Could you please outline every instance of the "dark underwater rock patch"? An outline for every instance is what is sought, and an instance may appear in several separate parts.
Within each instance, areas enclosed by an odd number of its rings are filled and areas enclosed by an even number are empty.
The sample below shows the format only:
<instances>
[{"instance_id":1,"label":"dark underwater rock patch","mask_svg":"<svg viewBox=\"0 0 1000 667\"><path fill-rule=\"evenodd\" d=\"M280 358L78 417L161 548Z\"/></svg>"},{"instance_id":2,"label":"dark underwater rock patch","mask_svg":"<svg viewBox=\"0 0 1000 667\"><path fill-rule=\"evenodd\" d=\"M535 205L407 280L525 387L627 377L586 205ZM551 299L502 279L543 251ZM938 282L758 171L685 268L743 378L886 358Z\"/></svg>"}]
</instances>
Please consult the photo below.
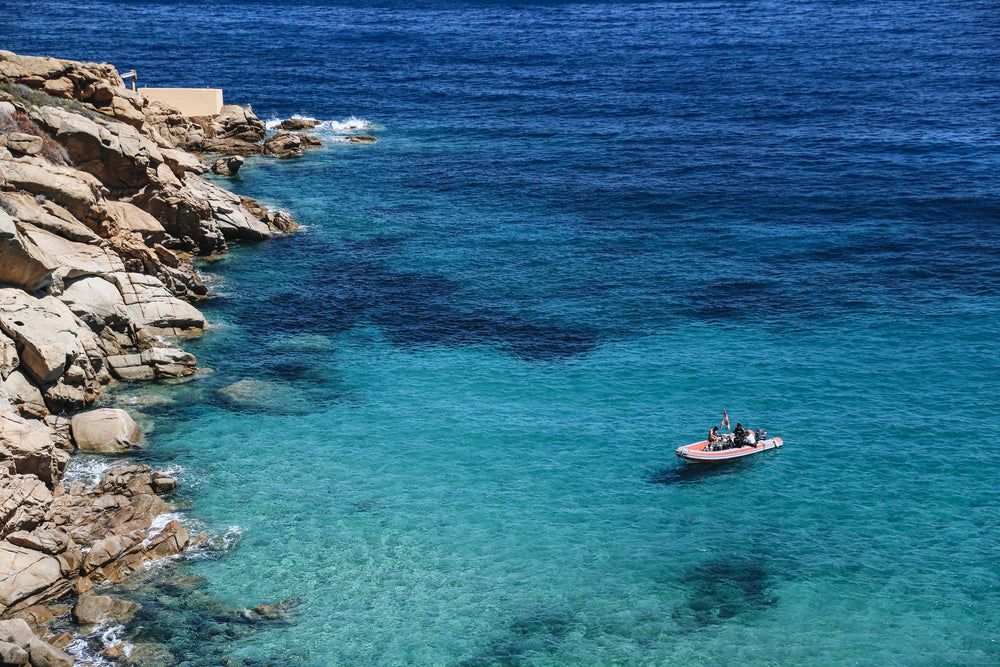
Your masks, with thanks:
<instances>
[{"instance_id":1,"label":"dark underwater rock patch","mask_svg":"<svg viewBox=\"0 0 1000 667\"><path fill-rule=\"evenodd\" d=\"M739 617L749 619L775 603L777 599L771 592L771 577L764 565L762 557L744 554L734 554L709 558L687 571L682 579L683 584L690 589L685 604L674 609L672 615L674 621L683 631L695 631Z\"/></svg>"},{"instance_id":2,"label":"dark underwater rock patch","mask_svg":"<svg viewBox=\"0 0 1000 667\"><path fill-rule=\"evenodd\" d=\"M485 302L464 291L457 283L432 275L392 269L379 262L343 256L344 248L320 243L309 251L314 258L311 278L301 285L277 287L257 300L238 307L241 322L249 329L262 320L268 322L271 335L294 335L305 331L323 335L335 334L358 326L379 325L393 345L410 348L479 345L496 347L520 358L533 361L558 361L589 353L600 344L596 332L584 328L512 313L501 305ZM361 254L355 244L349 249L355 257ZM281 256L268 260L281 263ZM381 249L382 243L375 239L374 244Z\"/></svg>"},{"instance_id":3,"label":"dark underwater rock patch","mask_svg":"<svg viewBox=\"0 0 1000 667\"><path fill-rule=\"evenodd\" d=\"M543 610L516 618L510 623L503 634L487 644L480 653L458 663L459 667L520 667L537 664L533 657L540 655L554 655L576 623L575 615L554 611Z\"/></svg>"}]
</instances>

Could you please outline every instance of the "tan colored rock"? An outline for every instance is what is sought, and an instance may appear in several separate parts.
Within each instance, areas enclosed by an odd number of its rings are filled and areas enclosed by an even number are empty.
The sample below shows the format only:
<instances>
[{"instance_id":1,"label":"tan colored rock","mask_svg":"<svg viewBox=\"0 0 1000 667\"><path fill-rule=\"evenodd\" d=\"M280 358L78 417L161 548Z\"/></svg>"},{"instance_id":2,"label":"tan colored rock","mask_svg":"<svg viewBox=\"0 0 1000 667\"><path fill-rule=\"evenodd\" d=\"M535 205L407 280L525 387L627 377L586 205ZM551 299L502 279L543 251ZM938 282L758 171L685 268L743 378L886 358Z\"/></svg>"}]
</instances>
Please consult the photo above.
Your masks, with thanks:
<instances>
[{"instance_id":1,"label":"tan colored rock","mask_svg":"<svg viewBox=\"0 0 1000 667\"><path fill-rule=\"evenodd\" d=\"M4 334L0 332L0 381L6 380L9 375L18 368L20 361L14 341Z\"/></svg>"},{"instance_id":2,"label":"tan colored rock","mask_svg":"<svg viewBox=\"0 0 1000 667\"><path fill-rule=\"evenodd\" d=\"M60 580L62 576L57 559L36 551L16 546L5 541L0 543L0 571L2 578L0 582L0 609L8 609L23 600L29 599L33 594L40 593Z\"/></svg>"},{"instance_id":3,"label":"tan colored rock","mask_svg":"<svg viewBox=\"0 0 1000 667\"><path fill-rule=\"evenodd\" d=\"M322 143L317 136L311 134L301 133L300 138L302 147L308 149L321 147Z\"/></svg>"},{"instance_id":4,"label":"tan colored rock","mask_svg":"<svg viewBox=\"0 0 1000 667\"><path fill-rule=\"evenodd\" d=\"M197 367L195 356L176 348L155 347L142 351L141 356L143 363L152 368L156 378L179 378L191 375L196 371Z\"/></svg>"},{"instance_id":5,"label":"tan colored rock","mask_svg":"<svg viewBox=\"0 0 1000 667\"><path fill-rule=\"evenodd\" d=\"M102 238L78 220L64 208L51 201L45 200L39 201L35 197L23 192L10 192L3 195L7 207L12 210L12 217L23 223L29 223L34 226L70 240L90 244L100 244Z\"/></svg>"},{"instance_id":6,"label":"tan colored rock","mask_svg":"<svg viewBox=\"0 0 1000 667\"><path fill-rule=\"evenodd\" d=\"M85 275L106 275L124 270L124 265L120 257L108 249L102 247L69 240L29 224L23 224L22 228L24 235L56 262L60 266L53 272L65 280Z\"/></svg>"},{"instance_id":7,"label":"tan colored rock","mask_svg":"<svg viewBox=\"0 0 1000 667\"><path fill-rule=\"evenodd\" d=\"M60 437L52 428L42 422L3 412L0 416L0 449L8 461L13 464L14 470L19 476L32 476L45 487L53 488L64 472L69 461L69 454L58 447ZM14 491L14 480L7 480L8 489L0 489L0 504L8 514L14 511L17 503L25 504L33 496L40 506L52 499L47 489L36 488L30 477L26 478L18 477L16 487L22 495L6 496ZM15 505L10 507L4 498L16 499ZM17 529L9 526L5 532Z\"/></svg>"},{"instance_id":8,"label":"tan colored rock","mask_svg":"<svg viewBox=\"0 0 1000 667\"><path fill-rule=\"evenodd\" d=\"M300 131L306 129L312 129L316 127L320 124L320 121L314 119L302 118L283 119L277 129L291 131Z\"/></svg>"},{"instance_id":9,"label":"tan colored rock","mask_svg":"<svg viewBox=\"0 0 1000 667\"><path fill-rule=\"evenodd\" d=\"M31 155L35 155L41 151L43 147L43 141L42 137L35 135L15 132L8 135L7 140L7 146L11 151L22 154Z\"/></svg>"},{"instance_id":10,"label":"tan colored rock","mask_svg":"<svg viewBox=\"0 0 1000 667\"><path fill-rule=\"evenodd\" d=\"M276 134L266 139L264 143L264 153L270 155L281 158L298 157L302 155L303 149L301 137L299 135L283 131L281 131Z\"/></svg>"},{"instance_id":11,"label":"tan colored rock","mask_svg":"<svg viewBox=\"0 0 1000 667\"><path fill-rule=\"evenodd\" d=\"M27 652L16 644L8 642L0 642L0 664L5 665L26 665L29 661L29 656Z\"/></svg>"},{"instance_id":12,"label":"tan colored rock","mask_svg":"<svg viewBox=\"0 0 1000 667\"><path fill-rule=\"evenodd\" d=\"M378 141L377 137L366 135L355 135L347 137L346 141L350 143L373 143Z\"/></svg>"},{"instance_id":13,"label":"tan colored rock","mask_svg":"<svg viewBox=\"0 0 1000 667\"><path fill-rule=\"evenodd\" d=\"M145 121L145 117L142 111L138 108L130 101L121 96L115 96L110 103L110 112L115 118L136 128L142 128Z\"/></svg>"},{"instance_id":14,"label":"tan colored rock","mask_svg":"<svg viewBox=\"0 0 1000 667\"><path fill-rule=\"evenodd\" d=\"M178 485L177 480L171 476L161 472L154 472L151 476L151 480L154 492L158 494L170 492L176 489Z\"/></svg>"},{"instance_id":15,"label":"tan colored rock","mask_svg":"<svg viewBox=\"0 0 1000 667\"><path fill-rule=\"evenodd\" d=\"M196 156L186 151L173 149L162 149L161 152L165 162L179 179L187 172L192 172L196 174L201 174L206 172L206 168Z\"/></svg>"},{"instance_id":16,"label":"tan colored rock","mask_svg":"<svg viewBox=\"0 0 1000 667\"><path fill-rule=\"evenodd\" d=\"M53 270L59 265L32 241L20 233L13 219L4 211L0 209L0 284L14 285L32 291L39 289L50 282Z\"/></svg>"},{"instance_id":17,"label":"tan colored rock","mask_svg":"<svg viewBox=\"0 0 1000 667\"><path fill-rule=\"evenodd\" d=\"M43 419L49 412L46 406L42 392L19 371L14 371L4 380L0 382L0 386L7 395L18 412L22 416L35 419Z\"/></svg>"},{"instance_id":18,"label":"tan colored rock","mask_svg":"<svg viewBox=\"0 0 1000 667\"><path fill-rule=\"evenodd\" d=\"M189 173L185 178L184 182L189 191L211 207L211 215L226 239L253 240L266 240L278 232L270 228L262 221L247 210L242 204L241 198L227 191L206 179Z\"/></svg>"},{"instance_id":19,"label":"tan colored rock","mask_svg":"<svg viewBox=\"0 0 1000 667\"><path fill-rule=\"evenodd\" d=\"M127 202L114 201L108 200L106 204L111 216L122 229L138 232L144 237L159 237L165 232L163 225L155 218L145 211Z\"/></svg>"},{"instance_id":20,"label":"tan colored rock","mask_svg":"<svg viewBox=\"0 0 1000 667\"><path fill-rule=\"evenodd\" d=\"M36 638L29 643L28 650L32 667L73 667L75 662L72 656L44 641L40 639Z\"/></svg>"},{"instance_id":21,"label":"tan colored rock","mask_svg":"<svg viewBox=\"0 0 1000 667\"><path fill-rule=\"evenodd\" d=\"M13 544L51 555L57 555L67 550L73 544L70 536L63 530L56 528L39 528L32 531L19 531L9 534L6 539Z\"/></svg>"},{"instance_id":22,"label":"tan colored rock","mask_svg":"<svg viewBox=\"0 0 1000 667\"><path fill-rule=\"evenodd\" d=\"M3 485L0 489L0 508L3 512L3 518L0 524L0 534L34 530L44 521L53 498L52 494L42 482L32 475L11 475L4 467L0 476Z\"/></svg>"},{"instance_id":23,"label":"tan colored rock","mask_svg":"<svg viewBox=\"0 0 1000 667\"><path fill-rule=\"evenodd\" d=\"M104 187L94 176L70 167L53 164L37 157L25 157L17 160L3 159L0 152L0 181L5 180L9 186L37 195L43 195L67 209L77 218L86 219L92 212L99 199L104 193Z\"/></svg>"},{"instance_id":24,"label":"tan colored rock","mask_svg":"<svg viewBox=\"0 0 1000 667\"><path fill-rule=\"evenodd\" d=\"M127 318L124 299L115 283L98 276L87 276L67 283L62 293L58 298L69 307L72 312L94 330L99 331L112 320L123 320Z\"/></svg>"},{"instance_id":25,"label":"tan colored rock","mask_svg":"<svg viewBox=\"0 0 1000 667\"><path fill-rule=\"evenodd\" d=\"M141 431L133 419L124 410L112 408L103 408L74 415L71 421L71 427L74 440L79 448L84 451L103 452L120 452L139 443L142 437Z\"/></svg>"},{"instance_id":26,"label":"tan colored rock","mask_svg":"<svg viewBox=\"0 0 1000 667\"><path fill-rule=\"evenodd\" d=\"M117 273L112 276L123 298L126 315L133 326L151 336L168 335L176 336L200 334L207 325L204 316L190 304L171 295L157 278L143 274L131 273Z\"/></svg>"},{"instance_id":27,"label":"tan colored rock","mask_svg":"<svg viewBox=\"0 0 1000 667\"><path fill-rule=\"evenodd\" d=\"M72 313L67 306L54 297L48 296L38 300L17 289L0 289L0 328L18 344L22 366L34 380L42 384L50 383L61 377L69 367L78 362L87 362L87 355L80 331L87 328ZM87 333L92 336L88 328Z\"/></svg>"},{"instance_id":28,"label":"tan colored rock","mask_svg":"<svg viewBox=\"0 0 1000 667\"><path fill-rule=\"evenodd\" d=\"M68 632L62 632L47 640L49 643L59 649L65 649L73 641L74 637L72 633Z\"/></svg>"},{"instance_id":29,"label":"tan colored rock","mask_svg":"<svg viewBox=\"0 0 1000 667\"><path fill-rule=\"evenodd\" d=\"M245 159L241 156L236 155L217 159L213 163L211 169L213 172L221 175L236 175L244 163Z\"/></svg>"},{"instance_id":30,"label":"tan colored rock","mask_svg":"<svg viewBox=\"0 0 1000 667\"><path fill-rule=\"evenodd\" d=\"M17 612L15 617L24 619L32 628L38 629L56 618L44 605L36 604Z\"/></svg>"},{"instance_id":31,"label":"tan colored rock","mask_svg":"<svg viewBox=\"0 0 1000 667\"><path fill-rule=\"evenodd\" d=\"M27 622L22 619L18 618L0 621L0 641L11 643L21 647L26 647L31 640L35 636Z\"/></svg>"},{"instance_id":32,"label":"tan colored rock","mask_svg":"<svg viewBox=\"0 0 1000 667\"><path fill-rule=\"evenodd\" d=\"M106 596L89 594L78 597L74 605L73 612L74 621L80 624L98 624L108 620L118 620L134 612L138 607L134 603Z\"/></svg>"},{"instance_id":33,"label":"tan colored rock","mask_svg":"<svg viewBox=\"0 0 1000 667\"><path fill-rule=\"evenodd\" d=\"M73 96L74 88L73 84L67 77L58 78L46 80L43 89L49 95L66 99L71 99Z\"/></svg>"},{"instance_id":34,"label":"tan colored rock","mask_svg":"<svg viewBox=\"0 0 1000 667\"><path fill-rule=\"evenodd\" d=\"M154 368L144 363L141 354L137 354L114 355L107 357L107 361L114 376L120 380L131 381L153 380L156 376Z\"/></svg>"}]
</instances>

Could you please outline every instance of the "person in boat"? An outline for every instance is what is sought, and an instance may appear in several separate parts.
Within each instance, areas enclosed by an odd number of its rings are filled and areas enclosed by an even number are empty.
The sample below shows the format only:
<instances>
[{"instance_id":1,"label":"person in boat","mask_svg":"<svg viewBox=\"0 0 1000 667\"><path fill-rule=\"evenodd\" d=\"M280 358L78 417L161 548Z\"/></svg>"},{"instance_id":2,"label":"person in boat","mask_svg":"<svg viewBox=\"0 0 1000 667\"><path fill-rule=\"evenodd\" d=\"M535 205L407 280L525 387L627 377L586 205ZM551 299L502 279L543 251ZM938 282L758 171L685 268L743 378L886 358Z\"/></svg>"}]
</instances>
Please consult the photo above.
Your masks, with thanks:
<instances>
[{"instance_id":1,"label":"person in boat","mask_svg":"<svg viewBox=\"0 0 1000 667\"><path fill-rule=\"evenodd\" d=\"M747 438L748 431L742 427L741 423L738 422L733 432L734 440L734 446L739 447L743 447L748 445Z\"/></svg>"},{"instance_id":2,"label":"person in boat","mask_svg":"<svg viewBox=\"0 0 1000 667\"><path fill-rule=\"evenodd\" d=\"M756 447L756 438L754 432L743 428L741 423L737 423L736 427L734 430L734 439L736 447Z\"/></svg>"},{"instance_id":3,"label":"person in boat","mask_svg":"<svg viewBox=\"0 0 1000 667\"><path fill-rule=\"evenodd\" d=\"M710 431L708 438L708 445L706 449L709 451L713 451L714 448L718 442L723 439L719 435L717 426L713 426L713 427Z\"/></svg>"}]
</instances>

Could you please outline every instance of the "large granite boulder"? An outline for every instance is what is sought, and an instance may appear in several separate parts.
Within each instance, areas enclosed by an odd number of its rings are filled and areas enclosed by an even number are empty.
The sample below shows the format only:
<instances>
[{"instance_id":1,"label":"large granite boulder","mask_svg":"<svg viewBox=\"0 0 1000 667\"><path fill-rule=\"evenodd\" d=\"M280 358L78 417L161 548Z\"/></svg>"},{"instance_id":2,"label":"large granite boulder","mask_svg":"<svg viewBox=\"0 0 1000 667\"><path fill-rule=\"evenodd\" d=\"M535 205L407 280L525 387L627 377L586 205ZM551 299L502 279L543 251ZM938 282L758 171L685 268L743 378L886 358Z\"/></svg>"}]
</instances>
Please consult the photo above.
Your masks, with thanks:
<instances>
[{"instance_id":1,"label":"large granite boulder","mask_svg":"<svg viewBox=\"0 0 1000 667\"><path fill-rule=\"evenodd\" d=\"M201 150L211 152L236 155L252 155L262 152L261 142L266 138L266 127L253 112L250 106L226 105L220 110L220 114L213 118L203 119L202 124L206 131L206 136L201 145Z\"/></svg>"},{"instance_id":2,"label":"large granite boulder","mask_svg":"<svg viewBox=\"0 0 1000 667\"><path fill-rule=\"evenodd\" d=\"M7 666L25 665L29 663L29 655L24 649L16 644L8 642L0 642L0 664Z\"/></svg>"},{"instance_id":3,"label":"large granite boulder","mask_svg":"<svg viewBox=\"0 0 1000 667\"><path fill-rule=\"evenodd\" d=\"M58 266L53 273L63 281L85 275L103 275L125 270L124 264L119 256L108 248L70 240L29 224L22 224L24 235L56 262Z\"/></svg>"},{"instance_id":4,"label":"large granite boulder","mask_svg":"<svg viewBox=\"0 0 1000 667\"><path fill-rule=\"evenodd\" d=\"M29 643L28 650L32 667L73 667L75 661L73 657L67 653L36 637Z\"/></svg>"},{"instance_id":5,"label":"large granite boulder","mask_svg":"<svg viewBox=\"0 0 1000 667\"><path fill-rule=\"evenodd\" d=\"M21 371L13 371L4 380L0 382L0 386L20 415L30 418L42 419L49 413L41 390L27 379Z\"/></svg>"},{"instance_id":6,"label":"large granite boulder","mask_svg":"<svg viewBox=\"0 0 1000 667\"><path fill-rule=\"evenodd\" d=\"M78 168L95 176L112 191L138 189L150 181L149 170L164 162L164 157L155 141L145 136L129 123L87 117L69 110L56 107L43 107L32 116L40 124L50 130L56 141L63 145Z\"/></svg>"},{"instance_id":7,"label":"large granite boulder","mask_svg":"<svg viewBox=\"0 0 1000 667\"><path fill-rule=\"evenodd\" d=\"M143 274L122 272L111 275L123 300L123 309L126 317L134 329L142 332L143 336L180 336L201 334L207 325L205 318L194 306L173 296L156 277Z\"/></svg>"},{"instance_id":8,"label":"large granite boulder","mask_svg":"<svg viewBox=\"0 0 1000 667\"><path fill-rule=\"evenodd\" d=\"M119 329L127 318L124 298L114 282L98 276L87 276L67 283L62 293L58 298L69 307L72 312L95 331L99 331L106 326Z\"/></svg>"},{"instance_id":9,"label":"large granite boulder","mask_svg":"<svg viewBox=\"0 0 1000 667\"><path fill-rule=\"evenodd\" d=\"M69 454L58 447L63 440L50 426L38 420L25 418L12 413L0 413L0 455L18 475L33 476L52 489L64 473L69 461ZM21 479L18 484L23 497L18 502L30 497L46 498L37 495L42 492L33 485ZM7 484L14 484L8 480Z\"/></svg>"},{"instance_id":10,"label":"large granite boulder","mask_svg":"<svg viewBox=\"0 0 1000 667\"><path fill-rule=\"evenodd\" d=\"M214 173L222 175L231 176L236 175L245 161L243 157L235 155L217 159L213 163L211 169Z\"/></svg>"},{"instance_id":11,"label":"large granite boulder","mask_svg":"<svg viewBox=\"0 0 1000 667\"><path fill-rule=\"evenodd\" d=\"M67 210L54 202L22 192L9 192L2 195L5 206L10 212L12 217L21 223L29 223L34 226L72 241L95 245L101 244L101 237L77 219Z\"/></svg>"},{"instance_id":12,"label":"large granite boulder","mask_svg":"<svg viewBox=\"0 0 1000 667\"><path fill-rule=\"evenodd\" d=\"M21 368L38 384L47 386L60 381L79 387L85 392L97 391L101 378L91 363L90 354L99 355L93 332L73 314L67 306L53 296L36 299L17 289L0 289L0 330L16 342L21 360Z\"/></svg>"},{"instance_id":13,"label":"large granite boulder","mask_svg":"<svg viewBox=\"0 0 1000 667\"><path fill-rule=\"evenodd\" d=\"M22 287L30 291L34 291L43 287L51 280L51 273L57 266L56 262L32 241L20 233L13 218L0 208L0 283Z\"/></svg>"},{"instance_id":14,"label":"large granite boulder","mask_svg":"<svg viewBox=\"0 0 1000 667\"><path fill-rule=\"evenodd\" d=\"M264 153L270 155L281 158L297 157L303 155L303 149L301 137L299 135L284 131L280 131L274 135L267 138L264 144Z\"/></svg>"},{"instance_id":15,"label":"large granite boulder","mask_svg":"<svg viewBox=\"0 0 1000 667\"><path fill-rule=\"evenodd\" d=\"M19 159L5 159L0 150L0 183L36 195L41 195L52 200L69 211L78 219L93 227L100 224L100 216L95 213L95 207L106 191L100 181L92 175L67 166L57 165L38 157L23 157Z\"/></svg>"},{"instance_id":16,"label":"large granite boulder","mask_svg":"<svg viewBox=\"0 0 1000 667\"><path fill-rule=\"evenodd\" d=\"M34 602L33 597L58 583L62 578L58 560L48 555L3 541L0 545L0 572L10 573L0 580L0 614L19 604L29 606L26 601Z\"/></svg>"},{"instance_id":17,"label":"large granite boulder","mask_svg":"<svg viewBox=\"0 0 1000 667\"><path fill-rule=\"evenodd\" d=\"M71 421L72 436L79 450L85 451L111 453L123 451L139 443L142 437L142 432L129 414L122 409L102 408L74 415Z\"/></svg>"},{"instance_id":18,"label":"large granite boulder","mask_svg":"<svg viewBox=\"0 0 1000 667\"><path fill-rule=\"evenodd\" d=\"M7 140L7 147L13 152L29 155L34 155L42 151L43 145L43 140L41 136L17 132L8 135Z\"/></svg>"},{"instance_id":19,"label":"large granite boulder","mask_svg":"<svg viewBox=\"0 0 1000 667\"><path fill-rule=\"evenodd\" d=\"M212 218L226 239L241 240L265 240L280 232L270 227L262 220L248 211L243 205L240 197L199 176L187 175L184 182L188 191L210 206Z\"/></svg>"},{"instance_id":20,"label":"large granite boulder","mask_svg":"<svg viewBox=\"0 0 1000 667\"><path fill-rule=\"evenodd\" d=\"M5 467L0 469L0 508L4 513L0 520L0 535L6 535L20 531L30 531L38 527L45 521L53 496L48 487L33 475L24 475L10 474L9 469Z\"/></svg>"},{"instance_id":21,"label":"large granite boulder","mask_svg":"<svg viewBox=\"0 0 1000 667\"><path fill-rule=\"evenodd\" d=\"M8 643L12 643L17 646L25 647L35 636L27 622L19 618L0 621L0 641Z\"/></svg>"},{"instance_id":22,"label":"large granite boulder","mask_svg":"<svg viewBox=\"0 0 1000 667\"><path fill-rule=\"evenodd\" d=\"M125 381L158 380L183 378L194 374L197 369L196 359L193 355L177 348L161 347L153 347L138 353L109 356L107 360L112 373L118 378Z\"/></svg>"}]
</instances>

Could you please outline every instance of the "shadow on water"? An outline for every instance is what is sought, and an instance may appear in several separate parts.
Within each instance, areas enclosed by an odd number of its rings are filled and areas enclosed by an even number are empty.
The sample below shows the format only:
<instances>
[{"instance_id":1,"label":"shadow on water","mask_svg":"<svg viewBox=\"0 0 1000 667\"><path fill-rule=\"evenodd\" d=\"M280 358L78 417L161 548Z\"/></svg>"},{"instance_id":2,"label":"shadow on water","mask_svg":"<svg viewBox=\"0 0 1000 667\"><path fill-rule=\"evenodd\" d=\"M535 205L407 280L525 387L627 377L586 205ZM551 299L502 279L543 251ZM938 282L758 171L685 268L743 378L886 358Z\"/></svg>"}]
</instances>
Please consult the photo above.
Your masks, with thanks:
<instances>
[{"instance_id":1,"label":"shadow on water","mask_svg":"<svg viewBox=\"0 0 1000 667\"><path fill-rule=\"evenodd\" d=\"M577 621L572 614L543 610L514 619L503 634L490 642L476 655L457 663L457 667L485 667L489 666L516 667L537 664L538 656L555 655Z\"/></svg>"},{"instance_id":2,"label":"shadow on water","mask_svg":"<svg viewBox=\"0 0 1000 667\"><path fill-rule=\"evenodd\" d=\"M708 479L733 476L743 474L754 465L754 461L747 459L738 459L730 461L715 463L704 463L692 464L680 463L674 466L664 468L652 474L647 481L652 484L672 485L677 484L696 484Z\"/></svg>"},{"instance_id":3,"label":"shadow on water","mask_svg":"<svg viewBox=\"0 0 1000 667\"><path fill-rule=\"evenodd\" d=\"M672 610L672 618L682 631L691 632L738 618L749 620L757 613L776 603L777 599L771 592L771 578L765 567L764 557L755 554L738 553L711 556L686 571L682 578L682 584L690 590L684 604Z\"/></svg>"}]
</instances>

